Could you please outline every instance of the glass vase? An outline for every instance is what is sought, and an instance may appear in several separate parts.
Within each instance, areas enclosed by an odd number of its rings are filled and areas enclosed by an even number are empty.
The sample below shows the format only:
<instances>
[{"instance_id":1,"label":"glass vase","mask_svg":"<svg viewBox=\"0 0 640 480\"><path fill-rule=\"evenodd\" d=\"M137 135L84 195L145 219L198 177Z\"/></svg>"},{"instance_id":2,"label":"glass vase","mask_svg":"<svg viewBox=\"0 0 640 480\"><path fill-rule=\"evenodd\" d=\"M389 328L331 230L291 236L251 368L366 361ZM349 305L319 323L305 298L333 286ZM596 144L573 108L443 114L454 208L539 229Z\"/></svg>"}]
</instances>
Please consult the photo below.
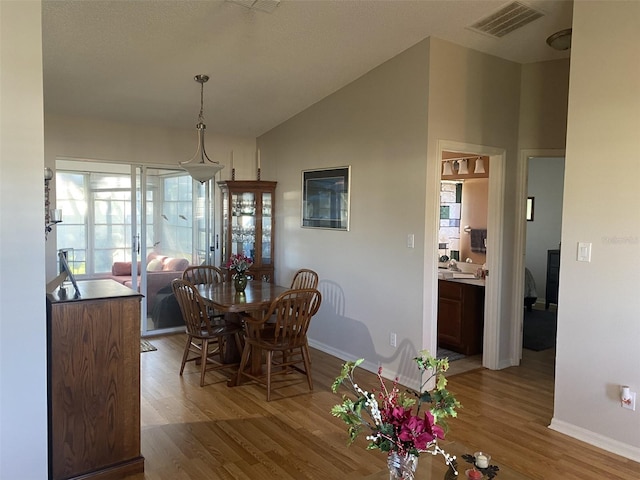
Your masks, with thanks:
<instances>
[{"instance_id":1,"label":"glass vase","mask_svg":"<svg viewBox=\"0 0 640 480\"><path fill-rule=\"evenodd\" d=\"M418 461L418 456L411 454L406 454L402 455L395 452L390 452L387 459L387 463L389 471L389 480L414 480Z\"/></svg>"},{"instance_id":2,"label":"glass vase","mask_svg":"<svg viewBox=\"0 0 640 480\"><path fill-rule=\"evenodd\" d=\"M237 273L234 277L234 286L237 293L244 293L247 284L248 278L244 273Z\"/></svg>"}]
</instances>

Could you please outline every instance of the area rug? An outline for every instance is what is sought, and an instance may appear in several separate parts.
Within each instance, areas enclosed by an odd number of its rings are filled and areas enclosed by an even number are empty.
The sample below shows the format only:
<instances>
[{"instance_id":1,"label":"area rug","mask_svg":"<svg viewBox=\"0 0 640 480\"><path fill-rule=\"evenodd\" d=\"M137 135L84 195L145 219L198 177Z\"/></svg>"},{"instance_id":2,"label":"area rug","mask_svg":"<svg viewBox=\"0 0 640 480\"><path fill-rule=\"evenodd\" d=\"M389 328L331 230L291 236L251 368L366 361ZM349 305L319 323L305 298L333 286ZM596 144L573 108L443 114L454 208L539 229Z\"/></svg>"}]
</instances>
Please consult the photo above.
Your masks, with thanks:
<instances>
[{"instance_id":1,"label":"area rug","mask_svg":"<svg viewBox=\"0 0 640 480\"><path fill-rule=\"evenodd\" d=\"M142 353L144 352L155 351L158 349L154 346L148 341L144 339L140 339L140 352Z\"/></svg>"},{"instance_id":2,"label":"area rug","mask_svg":"<svg viewBox=\"0 0 640 480\"><path fill-rule=\"evenodd\" d=\"M556 343L557 317L557 313L552 311L538 310L525 311L523 323L523 348L536 351L542 351L554 347Z\"/></svg>"},{"instance_id":3,"label":"area rug","mask_svg":"<svg viewBox=\"0 0 640 480\"><path fill-rule=\"evenodd\" d=\"M438 347L437 352L437 359L442 359L446 357L448 358L449 362L451 362L465 358L465 355L457 352Z\"/></svg>"}]
</instances>

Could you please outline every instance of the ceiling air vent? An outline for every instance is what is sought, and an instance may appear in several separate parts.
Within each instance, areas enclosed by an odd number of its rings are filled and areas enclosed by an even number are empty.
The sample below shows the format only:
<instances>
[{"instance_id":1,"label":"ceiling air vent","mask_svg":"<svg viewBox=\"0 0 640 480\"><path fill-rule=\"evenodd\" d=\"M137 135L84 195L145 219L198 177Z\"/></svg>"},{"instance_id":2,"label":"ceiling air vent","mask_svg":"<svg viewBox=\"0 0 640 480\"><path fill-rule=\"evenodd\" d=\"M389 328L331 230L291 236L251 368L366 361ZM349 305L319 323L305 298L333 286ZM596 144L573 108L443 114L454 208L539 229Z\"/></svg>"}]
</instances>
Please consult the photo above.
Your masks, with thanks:
<instances>
[{"instance_id":1,"label":"ceiling air vent","mask_svg":"<svg viewBox=\"0 0 640 480\"><path fill-rule=\"evenodd\" d=\"M501 8L501 9L471 25L469 28L475 31L495 37L499 38L543 16L545 14L517 1L515 1Z\"/></svg>"}]
</instances>

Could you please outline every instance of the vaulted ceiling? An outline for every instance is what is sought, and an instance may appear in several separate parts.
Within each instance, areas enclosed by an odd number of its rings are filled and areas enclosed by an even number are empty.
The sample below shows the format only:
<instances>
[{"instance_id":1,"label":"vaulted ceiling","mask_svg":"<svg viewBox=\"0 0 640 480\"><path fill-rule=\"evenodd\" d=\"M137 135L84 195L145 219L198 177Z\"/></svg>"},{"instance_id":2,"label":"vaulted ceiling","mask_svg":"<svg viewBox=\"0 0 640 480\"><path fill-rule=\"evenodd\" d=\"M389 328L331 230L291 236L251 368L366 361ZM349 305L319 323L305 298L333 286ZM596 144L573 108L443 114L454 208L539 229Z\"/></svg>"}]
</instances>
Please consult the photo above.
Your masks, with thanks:
<instances>
[{"instance_id":1,"label":"vaulted ceiling","mask_svg":"<svg viewBox=\"0 0 640 480\"><path fill-rule=\"evenodd\" d=\"M192 78L197 74L207 74L211 78L204 88L206 130L232 135L257 136L265 132L425 38L433 36L519 63L529 63L566 57L570 53L553 50L544 42L549 35L572 26L572 1L523 0L519 2L542 12L541 17L499 38L474 31L468 27L511 2L488 0L284 0L262 0L272 11L244 7L241 3L251 5L255 0L226 1L222 0L184 1L152 0L43 0L43 44L45 112L99 118L115 121L193 129L199 112L200 86Z\"/></svg>"}]
</instances>

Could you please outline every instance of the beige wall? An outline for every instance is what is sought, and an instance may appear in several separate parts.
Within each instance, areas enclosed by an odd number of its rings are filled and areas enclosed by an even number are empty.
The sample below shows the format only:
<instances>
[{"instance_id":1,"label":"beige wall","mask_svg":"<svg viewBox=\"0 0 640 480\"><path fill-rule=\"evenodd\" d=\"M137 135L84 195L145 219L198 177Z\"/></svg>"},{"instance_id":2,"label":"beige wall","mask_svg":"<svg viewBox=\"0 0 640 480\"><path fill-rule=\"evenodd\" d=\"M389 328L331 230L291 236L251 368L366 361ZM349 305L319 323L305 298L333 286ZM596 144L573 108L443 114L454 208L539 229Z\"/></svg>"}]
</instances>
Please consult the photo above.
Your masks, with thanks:
<instances>
[{"instance_id":1,"label":"beige wall","mask_svg":"<svg viewBox=\"0 0 640 480\"><path fill-rule=\"evenodd\" d=\"M426 264L435 268L435 253L425 261L425 248L437 251L438 223L431 203L426 200L427 185L433 181L437 187L440 176L427 173L437 170L436 144L439 139L462 141L506 148L509 162L516 159L520 69L517 64L479 53L436 39L427 39L261 137L259 143L265 157L277 161L278 197L278 241L277 282L287 283L295 269L305 266L319 270L326 299L309 336L315 344L344 358L365 357L373 369L381 362L389 375L407 373L408 361L421 347L435 348L435 316L423 314L436 280L424 274ZM301 169L352 165L351 214L351 232L300 229ZM392 330L398 334L398 349L389 346L389 334ZM415 235L415 249L406 248L408 234ZM506 221L507 239L511 236L512 223ZM511 335L507 324L504 335Z\"/></svg>"},{"instance_id":2,"label":"beige wall","mask_svg":"<svg viewBox=\"0 0 640 480\"><path fill-rule=\"evenodd\" d=\"M575 2L569 98L562 238L563 255L561 259L558 322L555 405L552 427L640 460L640 404L634 412L620 408L619 386L626 383L636 392L640 392L640 322L639 318L640 306L640 215L637 210L640 203L640 171L637 153L640 149L640 44L637 37L637 20L640 16L640 2ZM577 242L592 242L592 259L590 263L576 261Z\"/></svg>"},{"instance_id":3,"label":"beige wall","mask_svg":"<svg viewBox=\"0 0 640 480\"><path fill-rule=\"evenodd\" d=\"M44 235L43 120L41 8L40 2L1 1L0 7L0 276L0 479L38 480L47 478L47 409L45 279L43 268L45 239Z\"/></svg>"},{"instance_id":4,"label":"beige wall","mask_svg":"<svg viewBox=\"0 0 640 480\"><path fill-rule=\"evenodd\" d=\"M413 377L411 358L421 346L424 202L424 180L425 176L429 42L423 41L382 65L259 138L259 144L265 161L277 163L277 244L276 281L288 285L295 270L304 266L319 271L320 288L324 296L322 307L311 327L310 336L313 343L344 358L365 357L373 369L381 362L389 375L408 372ZM351 223L349 232L300 228L301 170L351 165ZM389 347L390 331L397 332L398 348ZM415 234L415 248L407 248L407 234Z\"/></svg>"},{"instance_id":5,"label":"beige wall","mask_svg":"<svg viewBox=\"0 0 640 480\"><path fill-rule=\"evenodd\" d=\"M494 191L495 195L505 197L503 212L488 212L502 216L503 234L500 239L487 240L502 244L502 258L495 258L498 252L487 249L487 261L493 254L499 272L493 271L493 279L499 279L499 289L499 301L491 322L495 325L496 365L506 366L514 363L510 340L514 324L511 312L513 280L512 263L508 260L513 258L515 218L515 183L518 153L517 146L521 72L520 65L472 50L432 37L430 64L428 141L428 172L438 173L440 161L438 147L440 141L454 141L506 150L506 162L504 175L505 185L504 191ZM437 209L427 208L425 246L426 252L437 252L437 235L432 233L438 224ZM430 272L426 265L424 280L424 295L432 295L437 287L435 269ZM439 184L437 180L429 176L426 180L427 188L427 204L436 201ZM431 335L435 334L435 323L430 315L426 317L424 327ZM492 177L497 178L496 164L492 163ZM436 302L436 297L429 297L428 302Z\"/></svg>"},{"instance_id":6,"label":"beige wall","mask_svg":"<svg viewBox=\"0 0 640 480\"><path fill-rule=\"evenodd\" d=\"M567 118L567 105L569 81L569 59L558 60L522 65L521 97L519 129L519 149L564 149L565 145Z\"/></svg>"}]
</instances>

